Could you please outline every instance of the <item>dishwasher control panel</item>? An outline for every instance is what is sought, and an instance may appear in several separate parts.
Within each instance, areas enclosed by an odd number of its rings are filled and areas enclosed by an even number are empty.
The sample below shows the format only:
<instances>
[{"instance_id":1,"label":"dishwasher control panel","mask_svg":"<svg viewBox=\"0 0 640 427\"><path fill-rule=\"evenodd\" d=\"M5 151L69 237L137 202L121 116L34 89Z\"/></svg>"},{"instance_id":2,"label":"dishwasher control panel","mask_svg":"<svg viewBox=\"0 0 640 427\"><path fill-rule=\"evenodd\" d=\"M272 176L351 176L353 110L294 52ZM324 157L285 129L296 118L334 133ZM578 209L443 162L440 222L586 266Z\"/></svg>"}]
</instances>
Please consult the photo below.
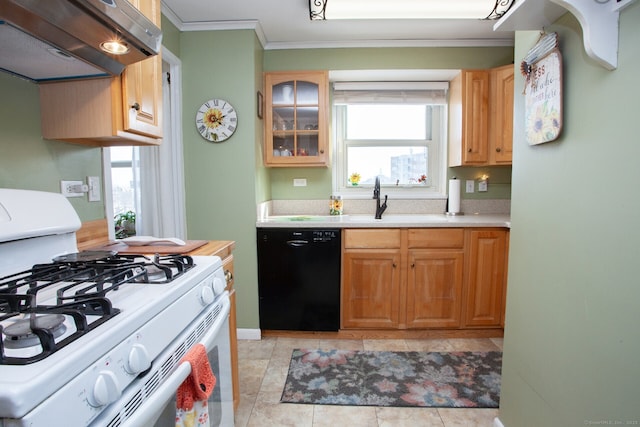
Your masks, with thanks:
<instances>
[{"instance_id":1,"label":"dishwasher control panel","mask_svg":"<svg viewBox=\"0 0 640 427\"><path fill-rule=\"evenodd\" d=\"M333 240L339 237L339 231L333 230L315 230L311 233L313 233L313 241L316 242L324 242Z\"/></svg>"}]
</instances>

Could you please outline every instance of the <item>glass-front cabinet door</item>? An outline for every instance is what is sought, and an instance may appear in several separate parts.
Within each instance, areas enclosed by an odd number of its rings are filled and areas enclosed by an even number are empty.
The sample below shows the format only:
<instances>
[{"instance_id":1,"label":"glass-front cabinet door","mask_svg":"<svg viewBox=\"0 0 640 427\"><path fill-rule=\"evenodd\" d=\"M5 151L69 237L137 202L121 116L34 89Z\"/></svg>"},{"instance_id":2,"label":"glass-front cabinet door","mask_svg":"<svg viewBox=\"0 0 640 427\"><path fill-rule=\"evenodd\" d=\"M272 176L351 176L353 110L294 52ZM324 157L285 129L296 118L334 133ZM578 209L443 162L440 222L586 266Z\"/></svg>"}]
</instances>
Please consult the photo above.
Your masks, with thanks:
<instances>
[{"instance_id":1,"label":"glass-front cabinet door","mask_svg":"<svg viewBox=\"0 0 640 427\"><path fill-rule=\"evenodd\" d=\"M326 72L281 72L265 73L265 129L264 162L266 166L277 167L318 166L328 166L328 145L327 140L328 80Z\"/></svg>"}]
</instances>

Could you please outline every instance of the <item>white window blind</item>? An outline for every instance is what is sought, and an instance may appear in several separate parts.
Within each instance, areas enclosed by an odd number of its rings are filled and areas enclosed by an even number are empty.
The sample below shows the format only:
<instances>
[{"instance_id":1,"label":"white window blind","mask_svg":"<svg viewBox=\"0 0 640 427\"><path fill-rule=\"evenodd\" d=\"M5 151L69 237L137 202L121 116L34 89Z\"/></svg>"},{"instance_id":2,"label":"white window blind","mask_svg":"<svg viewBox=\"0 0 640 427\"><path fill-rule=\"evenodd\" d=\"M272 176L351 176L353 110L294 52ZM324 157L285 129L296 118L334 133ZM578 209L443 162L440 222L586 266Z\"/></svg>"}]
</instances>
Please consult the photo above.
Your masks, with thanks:
<instances>
[{"instance_id":1,"label":"white window blind","mask_svg":"<svg viewBox=\"0 0 640 427\"><path fill-rule=\"evenodd\" d=\"M334 86L333 101L334 105L355 104L417 104L446 105L447 99L448 82L335 82Z\"/></svg>"}]
</instances>

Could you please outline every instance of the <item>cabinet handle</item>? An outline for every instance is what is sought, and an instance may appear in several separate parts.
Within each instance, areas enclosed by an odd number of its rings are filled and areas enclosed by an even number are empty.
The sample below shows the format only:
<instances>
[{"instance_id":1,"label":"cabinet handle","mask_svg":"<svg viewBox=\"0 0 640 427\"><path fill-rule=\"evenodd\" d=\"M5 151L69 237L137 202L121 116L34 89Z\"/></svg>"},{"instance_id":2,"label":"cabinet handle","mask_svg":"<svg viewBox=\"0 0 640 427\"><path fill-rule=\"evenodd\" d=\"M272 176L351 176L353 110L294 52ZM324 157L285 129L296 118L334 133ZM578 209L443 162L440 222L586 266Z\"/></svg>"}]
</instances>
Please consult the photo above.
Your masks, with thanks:
<instances>
[{"instance_id":1,"label":"cabinet handle","mask_svg":"<svg viewBox=\"0 0 640 427\"><path fill-rule=\"evenodd\" d=\"M499 152L497 153L501 152L501 148L497 147L499 148L496 148L496 152Z\"/></svg>"},{"instance_id":2,"label":"cabinet handle","mask_svg":"<svg viewBox=\"0 0 640 427\"><path fill-rule=\"evenodd\" d=\"M140 111L140 104L136 102L137 103L135 103L130 107L132 108L136 110L136 111Z\"/></svg>"},{"instance_id":3,"label":"cabinet handle","mask_svg":"<svg viewBox=\"0 0 640 427\"><path fill-rule=\"evenodd\" d=\"M227 283L230 283L233 279L233 275L231 271L230 270L226 270L224 271L225 275L225 278Z\"/></svg>"}]
</instances>

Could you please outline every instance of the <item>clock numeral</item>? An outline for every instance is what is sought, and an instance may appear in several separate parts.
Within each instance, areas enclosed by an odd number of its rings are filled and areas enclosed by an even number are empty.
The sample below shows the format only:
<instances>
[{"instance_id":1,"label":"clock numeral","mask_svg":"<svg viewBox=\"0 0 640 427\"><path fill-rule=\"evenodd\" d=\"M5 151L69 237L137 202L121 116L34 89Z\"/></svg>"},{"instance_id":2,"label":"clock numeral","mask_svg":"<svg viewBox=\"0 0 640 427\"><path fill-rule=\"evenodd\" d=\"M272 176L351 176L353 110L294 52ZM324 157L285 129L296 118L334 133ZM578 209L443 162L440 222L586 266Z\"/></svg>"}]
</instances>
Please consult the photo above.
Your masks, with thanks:
<instances>
[{"instance_id":1,"label":"clock numeral","mask_svg":"<svg viewBox=\"0 0 640 427\"><path fill-rule=\"evenodd\" d=\"M228 130L233 133L234 132L236 128L233 126L228 126Z\"/></svg>"}]
</instances>

